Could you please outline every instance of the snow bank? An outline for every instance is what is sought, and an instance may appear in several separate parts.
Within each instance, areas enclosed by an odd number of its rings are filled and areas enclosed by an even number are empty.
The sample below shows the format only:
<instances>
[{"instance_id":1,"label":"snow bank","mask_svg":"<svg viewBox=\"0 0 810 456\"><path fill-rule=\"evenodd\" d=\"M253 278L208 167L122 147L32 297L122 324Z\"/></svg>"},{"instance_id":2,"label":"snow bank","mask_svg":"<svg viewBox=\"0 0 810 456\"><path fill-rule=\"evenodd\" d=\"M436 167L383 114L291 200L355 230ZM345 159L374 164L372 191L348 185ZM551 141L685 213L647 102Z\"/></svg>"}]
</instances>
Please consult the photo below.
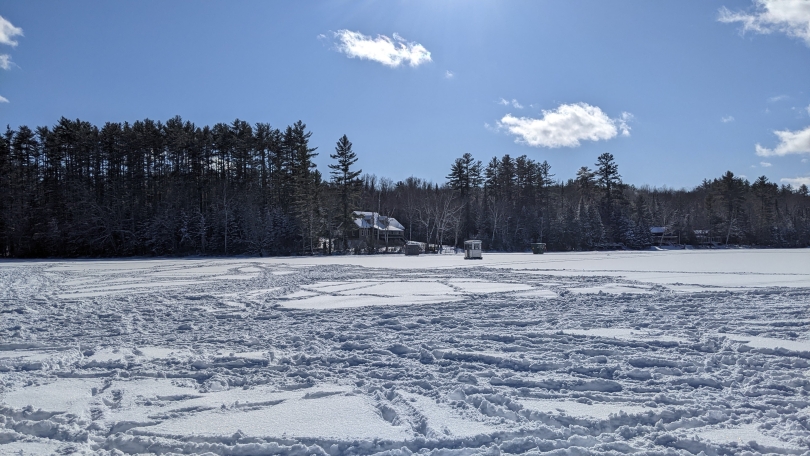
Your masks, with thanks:
<instances>
[{"instance_id":1,"label":"snow bank","mask_svg":"<svg viewBox=\"0 0 810 456\"><path fill-rule=\"evenodd\" d=\"M0 454L323 454L510 454L525 453L596 454L760 453L799 454L810 451L810 319L806 318L810 299L810 251L736 250L487 255L481 263L464 262L460 255L307 258L3 262L0 271Z\"/></svg>"}]
</instances>

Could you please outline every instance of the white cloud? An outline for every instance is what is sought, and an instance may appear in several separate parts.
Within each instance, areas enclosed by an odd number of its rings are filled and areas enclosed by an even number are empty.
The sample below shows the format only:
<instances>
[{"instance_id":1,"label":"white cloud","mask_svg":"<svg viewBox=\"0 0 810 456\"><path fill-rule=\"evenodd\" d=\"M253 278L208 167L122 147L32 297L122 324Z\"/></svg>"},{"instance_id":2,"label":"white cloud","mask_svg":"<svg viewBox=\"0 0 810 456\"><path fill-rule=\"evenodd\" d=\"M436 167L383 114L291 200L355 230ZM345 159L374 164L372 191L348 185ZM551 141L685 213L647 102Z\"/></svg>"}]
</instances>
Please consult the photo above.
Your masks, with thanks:
<instances>
[{"instance_id":1,"label":"white cloud","mask_svg":"<svg viewBox=\"0 0 810 456\"><path fill-rule=\"evenodd\" d=\"M794 187L799 187L802 185L806 185L810 188L810 176L807 177L784 178L779 179L781 180L779 181L789 184Z\"/></svg>"},{"instance_id":2,"label":"white cloud","mask_svg":"<svg viewBox=\"0 0 810 456\"><path fill-rule=\"evenodd\" d=\"M806 110L808 113L809 115L810 113L810 105L808 105L806 109Z\"/></svg>"},{"instance_id":3,"label":"white cloud","mask_svg":"<svg viewBox=\"0 0 810 456\"><path fill-rule=\"evenodd\" d=\"M6 54L0 54L0 68L5 70L9 70L11 67L11 62L10 55Z\"/></svg>"},{"instance_id":4,"label":"white cloud","mask_svg":"<svg viewBox=\"0 0 810 456\"><path fill-rule=\"evenodd\" d=\"M581 140L599 141L613 138L621 131L622 135L628 136L630 128L626 124L632 119L632 115L624 112L620 118L612 119L605 114L599 107L591 106L585 103L563 104L554 110L542 110L543 117L539 119L524 117L514 117L509 113L496 123L499 129L504 129L518 138L514 141L536 147L546 147L550 148L567 147L578 147Z\"/></svg>"},{"instance_id":5,"label":"white cloud","mask_svg":"<svg viewBox=\"0 0 810 456\"><path fill-rule=\"evenodd\" d=\"M720 9L718 19L722 23L741 23L743 33L749 31L762 34L769 34L773 32L780 32L792 37L801 39L810 47L810 3L806 0L754 0L754 7L752 12L733 12L724 7Z\"/></svg>"},{"instance_id":6,"label":"white cloud","mask_svg":"<svg viewBox=\"0 0 810 456\"><path fill-rule=\"evenodd\" d=\"M806 158L805 158L800 161L803 163L808 163L810 160Z\"/></svg>"},{"instance_id":7,"label":"white cloud","mask_svg":"<svg viewBox=\"0 0 810 456\"><path fill-rule=\"evenodd\" d=\"M768 98L767 101L771 103L772 103L784 100L790 98L786 95L776 95L778 96L773 96Z\"/></svg>"},{"instance_id":8,"label":"white cloud","mask_svg":"<svg viewBox=\"0 0 810 456\"><path fill-rule=\"evenodd\" d=\"M9 103L9 100L2 96L0 96L0 103Z\"/></svg>"},{"instance_id":9,"label":"white cloud","mask_svg":"<svg viewBox=\"0 0 810 456\"><path fill-rule=\"evenodd\" d=\"M617 125L621 132L621 136L630 136L630 131L631 129L628 124L632 120L634 116L630 113L626 112L622 112L620 119L616 119Z\"/></svg>"},{"instance_id":10,"label":"white cloud","mask_svg":"<svg viewBox=\"0 0 810 456\"><path fill-rule=\"evenodd\" d=\"M721 122L726 123L732 122L736 120L735 119L733 116L726 116L721 118Z\"/></svg>"},{"instance_id":11,"label":"white cloud","mask_svg":"<svg viewBox=\"0 0 810 456\"><path fill-rule=\"evenodd\" d=\"M4 44L9 45L13 47L19 43L13 38L16 36L23 36L23 31L21 28L13 26L10 22L1 16L0 17L0 44Z\"/></svg>"},{"instance_id":12,"label":"white cloud","mask_svg":"<svg viewBox=\"0 0 810 456\"><path fill-rule=\"evenodd\" d=\"M453 79L455 76L455 74L449 70L446 70L445 73L445 78L448 79Z\"/></svg>"},{"instance_id":13,"label":"white cloud","mask_svg":"<svg viewBox=\"0 0 810 456\"><path fill-rule=\"evenodd\" d=\"M432 61L430 52L420 44L407 41L394 32L392 39L384 35L379 35L375 38L347 30L339 30L333 34L337 41L337 50L352 58L357 58L371 60L393 68L399 67L403 63L407 62L410 66L415 67L421 64Z\"/></svg>"},{"instance_id":14,"label":"white cloud","mask_svg":"<svg viewBox=\"0 0 810 456\"><path fill-rule=\"evenodd\" d=\"M511 106L517 109L522 109L525 107L519 103L515 98L510 101L503 98L499 98L498 104L506 106L512 105Z\"/></svg>"},{"instance_id":15,"label":"white cloud","mask_svg":"<svg viewBox=\"0 0 810 456\"><path fill-rule=\"evenodd\" d=\"M810 126L802 130L792 132L788 130L774 132L779 138L780 142L775 148L771 149L763 147L759 144L755 145L756 154L763 157L774 156L783 156L791 154L797 154L810 153Z\"/></svg>"},{"instance_id":16,"label":"white cloud","mask_svg":"<svg viewBox=\"0 0 810 456\"><path fill-rule=\"evenodd\" d=\"M763 167L771 167L772 165L771 163L767 162L763 162L765 161L761 162L760 161L760 165Z\"/></svg>"}]
</instances>

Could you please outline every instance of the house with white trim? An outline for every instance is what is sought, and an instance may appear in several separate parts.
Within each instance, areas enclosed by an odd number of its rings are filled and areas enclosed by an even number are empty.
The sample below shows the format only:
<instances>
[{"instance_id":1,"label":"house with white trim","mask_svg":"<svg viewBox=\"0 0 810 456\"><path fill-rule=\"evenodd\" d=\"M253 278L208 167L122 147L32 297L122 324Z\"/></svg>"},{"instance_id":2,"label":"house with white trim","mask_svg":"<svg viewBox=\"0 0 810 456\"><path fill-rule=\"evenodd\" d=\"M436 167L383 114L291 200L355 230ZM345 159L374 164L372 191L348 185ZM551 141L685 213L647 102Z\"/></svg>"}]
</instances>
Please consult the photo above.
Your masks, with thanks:
<instances>
[{"instance_id":1,"label":"house with white trim","mask_svg":"<svg viewBox=\"0 0 810 456\"><path fill-rule=\"evenodd\" d=\"M354 211L352 214L355 226L348 238L350 248L373 249L385 248L386 250L390 247L401 248L405 243L405 227L392 217L380 215L378 212Z\"/></svg>"}]
</instances>

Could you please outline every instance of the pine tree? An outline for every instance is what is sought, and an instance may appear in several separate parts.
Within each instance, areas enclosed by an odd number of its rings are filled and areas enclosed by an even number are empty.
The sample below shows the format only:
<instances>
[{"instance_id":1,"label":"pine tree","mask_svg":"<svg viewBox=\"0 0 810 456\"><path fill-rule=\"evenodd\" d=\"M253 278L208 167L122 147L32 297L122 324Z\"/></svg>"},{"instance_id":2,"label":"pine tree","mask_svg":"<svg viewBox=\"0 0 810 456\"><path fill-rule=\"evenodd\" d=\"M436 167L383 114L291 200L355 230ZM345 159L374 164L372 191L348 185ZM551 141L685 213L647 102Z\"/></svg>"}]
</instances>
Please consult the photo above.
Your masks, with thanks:
<instances>
[{"instance_id":1,"label":"pine tree","mask_svg":"<svg viewBox=\"0 0 810 456\"><path fill-rule=\"evenodd\" d=\"M650 231L650 227L652 216L646 200L643 195L639 194L634 203L635 217L634 248L641 249L649 248L652 244L652 240Z\"/></svg>"},{"instance_id":2,"label":"pine tree","mask_svg":"<svg viewBox=\"0 0 810 456\"><path fill-rule=\"evenodd\" d=\"M745 197L745 193L748 188L748 182L739 177L735 177L732 171L727 171L721 178L714 181L715 191L720 197L724 207L725 223L725 243L728 244L732 234L737 234L740 230L739 217L742 203Z\"/></svg>"},{"instance_id":3,"label":"pine tree","mask_svg":"<svg viewBox=\"0 0 810 456\"><path fill-rule=\"evenodd\" d=\"M595 178L596 174L591 169L586 166L582 166L577 172L575 181L581 196L581 200L586 204L590 204L593 198L593 195L596 184Z\"/></svg>"},{"instance_id":4,"label":"pine tree","mask_svg":"<svg viewBox=\"0 0 810 456\"><path fill-rule=\"evenodd\" d=\"M288 127L293 163L292 169L293 199L293 208L299 227L301 238L302 254L306 252L309 245L309 253L313 253L313 238L318 222L319 193L321 182L321 176L312 160L317 155L316 148L310 148L308 142L312 132L306 132L306 125L299 120L292 127Z\"/></svg>"},{"instance_id":5,"label":"pine tree","mask_svg":"<svg viewBox=\"0 0 810 456\"><path fill-rule=\"evenodd\" d=\"M448 186L454 190L458 195L462 205L463 215L461 231L468 240L478 231L476 225L476 218L472 209L473 199L481 185L482 181L482 165L480 161L476 161L470 153L465 153L461 158L457 158L451 167L451 173L447 176L448 182Z\"/></svg>"},{"instance_id":6,"label":"pine tree","mask_svg":"<svg viewBox=\"0 0 810 456\"><path fill-rule=\"evenodd\" d=\"M597 184L600 189L602 194L601 205L601 214L603 218L608 220L608 230L614 234L614 240L619 241L619 239L626 230L619 222L619 216L617 208L616 200L620 198L621 177L618 172L618 165L615 163L613 155L609 153L603 153L597 159L595 175Z\"/></svg>"},{"instance_id":7,"label":"pine tree","mask_svg":"<svg viewBox=\"0 0 810 456\"><path fill-rule=\"evenodd\" d=\"M597 169L594 174L597 179L597 183L603 192L603 196L610 202L614 199L616 191L621 183L621 177L618 172L618 165L615 163L613 155L609 153L603 153L598 157L596 165Z\"/></svg>"},{"instance_id":8,"label":"pine tree","mask_svg":"<svg viewBox=\"0 0 810 456\"><path fill-rule=\"evenodd\" d=\"M331 170L332 181L338 191L340 209L336 222L342 234L342 250L348 248L346 239L355 226L352 212L355 207L355 202L362 183L358 177L362 173L361 169L353 170L352 166L359 160L352 149L352 144L345 134L337 142L334 154L330 154L331 158L337 161L333 164L328 164Z\"/></svg>"}]
</instances>

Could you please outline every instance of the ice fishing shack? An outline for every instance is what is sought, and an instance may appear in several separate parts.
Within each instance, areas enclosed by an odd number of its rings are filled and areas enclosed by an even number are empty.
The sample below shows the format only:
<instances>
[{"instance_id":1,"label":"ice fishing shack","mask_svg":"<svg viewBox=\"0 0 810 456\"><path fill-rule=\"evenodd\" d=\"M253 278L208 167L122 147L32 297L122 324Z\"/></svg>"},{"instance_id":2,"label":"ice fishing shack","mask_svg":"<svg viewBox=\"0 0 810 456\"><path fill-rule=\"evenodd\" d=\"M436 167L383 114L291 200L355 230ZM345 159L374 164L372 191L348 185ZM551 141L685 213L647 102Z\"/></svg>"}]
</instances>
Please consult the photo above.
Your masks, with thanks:
<instances>
[{"instance_id":1,"label":"ice fishing shack","mask_svg":"<svg viewBox=\"0 0 810 456\"><path fill-rule=\"evenodd\" d=\"M407 256L417 256L422 253L422 249L420 243L412 241L408 241L403 247L403 253Z\"/></svg>"},{"instance_id":2,"label":"ice fishing shack","mask_svg":"<svg viewBox=\"0 0 810 456\"><path fill-rule=\"evenodd\" d=\"M464 242L465 259L482 259L482 240L468 240Z\"/></svg>"}]
</instances>

